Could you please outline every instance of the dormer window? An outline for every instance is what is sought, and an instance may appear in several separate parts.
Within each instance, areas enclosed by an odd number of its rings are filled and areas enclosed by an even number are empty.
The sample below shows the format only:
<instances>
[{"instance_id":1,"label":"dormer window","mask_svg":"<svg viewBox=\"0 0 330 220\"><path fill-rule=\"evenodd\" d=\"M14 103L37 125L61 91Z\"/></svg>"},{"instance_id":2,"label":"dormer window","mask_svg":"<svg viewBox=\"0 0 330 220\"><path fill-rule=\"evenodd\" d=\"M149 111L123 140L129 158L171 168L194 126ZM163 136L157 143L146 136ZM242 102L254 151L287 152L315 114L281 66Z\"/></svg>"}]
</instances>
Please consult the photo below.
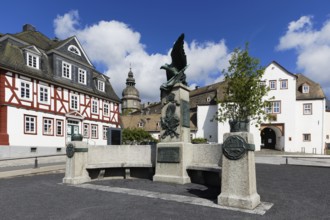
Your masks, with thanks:
<instances>
[{"instance_id":1,"label":"dormer window","mask_svg":"<svg viewBox=\"0 0 330 220\"><path fill-rule=\"evenodd\" d=\"M102 81L98 80L98 90L104 92L105 90L105 83Z\"/></svg>"},{"instance_id":2,"label":"dormer window","mask_svg":"<svg viewBox=\"0 0 330 220\"><path fill-rule=\"evenodd\" d=\"M82 84L86 85L86 70L82 69L79 68L78 71L78 82Z\"/></svg>"},{"instance_id":3,"label":"dormer window","mask_svg":"<svg viewBox=\"0 0 330 220\"><path fill-rule=\"evenodd\" d=\"M33 68L39 69L39 56L35 55L36 54L28 53L27 51L26 56L27 54L27 60L26 58L27 62L26 65Z\"/></svg>"},{"instance_id":4,"label":"dormer window","mask_svg":"<svg viewBox=\"0 0 330 220\"><path fill-rule=\"evenodd\" d=\"M81 52L80 51L76 46L72 45L71 44L68 48L68 52L69 51L77 55L81 56Z\"/></svg>"},{"instance_id":5,"label":"dormer window","mask_svg":"<svg viewBox=\"0 0 330 220\"><path fill-rule=\"evenodd\" d=\"M144 123L143 122L139 122L138 125L138 127L141 127L139 128L143 127Z\"/></svg>"},{"instance_id":6,"label":"dormer window","mask_svg":"<svg viewBox=\"0 0 330 220\"><path fill-rule=\"evenodd\" d=\"M304 84L302 87L302 92L305 93L309 93L309 85L308 84Z\"/></svg>"},{"instance_id":7,"label":"dormer window","mask_svg":"<svg viewBox=\"0 0 330 220\"><path fill-rule=\"evenodd\" d=\"M69 79L71 79L71 64L64 62L62 62L62 77Z\"/></svg>"}]
</instances>

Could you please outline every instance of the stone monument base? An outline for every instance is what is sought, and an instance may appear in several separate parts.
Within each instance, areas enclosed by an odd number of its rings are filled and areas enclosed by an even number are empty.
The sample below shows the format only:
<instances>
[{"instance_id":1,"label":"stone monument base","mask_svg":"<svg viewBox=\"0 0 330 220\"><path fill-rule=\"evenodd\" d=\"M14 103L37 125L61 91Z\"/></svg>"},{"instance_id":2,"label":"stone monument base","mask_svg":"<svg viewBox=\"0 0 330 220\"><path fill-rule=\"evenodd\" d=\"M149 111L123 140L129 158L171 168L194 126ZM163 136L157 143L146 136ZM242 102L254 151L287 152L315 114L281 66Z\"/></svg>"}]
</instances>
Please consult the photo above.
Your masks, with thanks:
<instances>
[{"instance_id":1,"label":"stone monument base","mask_svg":"<svg viewBox=\"0 0 330 220\"><path fill-rule=\"evenodd\" d=\"M66 165L65 176L63 179L63 183L68 184L79 184L92 181L91 180L91 179L86 169L85 170L85 166L87 163L87 152L88 148L87 143L80 141L72 141L71 143L74 145L75 149L79 149L82 151L80 152L75 152L72 158L67 157ZM86 149L85 151L81 149Z\"/></svg>"},{"instance_id":2,"label":"stone monument base","mask_svg":"<svg viewBox=\"0 0 330 220\"><path fill-rule=\"evenodd\" d=\"M239 208L248 209L253 209L260 204L260 197L257 192L256 187L255 157L254 151L247 151L240 159L236 160L231 160L223 155L222 162L221 194L218 197L218 204L225 206L235 207ZM233 135L237 135L243 138L249 144L253 144L253 137L251 133L243 132L235 132L231 133L228 133L223 136L226 137Z\"/></svg>"},{"instance_id":3,"label":"stone monument base","mask_svg":"<svg viewBox=\"0 0 330 220\"><path fill-rule=\"evenodd\" d=\"M168 142L166 143L161 143L157 144L156 168L155 173L153 177L153 181L174 183L183 184L190 183L191 181L186 169L188 165L192 158L191 149L191 143L179 142Z\"/></svg>"}]
</instances>

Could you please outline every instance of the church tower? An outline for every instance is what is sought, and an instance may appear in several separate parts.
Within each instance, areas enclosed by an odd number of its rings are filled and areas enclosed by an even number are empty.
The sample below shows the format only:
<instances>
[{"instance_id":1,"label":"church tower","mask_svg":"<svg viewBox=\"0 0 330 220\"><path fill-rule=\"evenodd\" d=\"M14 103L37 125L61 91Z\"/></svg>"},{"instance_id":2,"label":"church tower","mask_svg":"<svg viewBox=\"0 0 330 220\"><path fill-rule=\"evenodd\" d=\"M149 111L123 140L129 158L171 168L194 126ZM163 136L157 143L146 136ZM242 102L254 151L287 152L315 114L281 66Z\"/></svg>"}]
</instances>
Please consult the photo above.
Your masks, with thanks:
<instances>
[{"instance_id":1,"label":"church tower","mask_svg":"<svg viewBox=\"0 0 330 220\"><path fill-rule=\"evenodd\" d=\"M122 95L122 114L126 115L127 114L140 110L140 105L141 101L139 96L139 92L135 87L135 81L131 67L130 70L128 73L128 77L126 80L126 88L123 90Z\"/></svg>"}]
</instances>

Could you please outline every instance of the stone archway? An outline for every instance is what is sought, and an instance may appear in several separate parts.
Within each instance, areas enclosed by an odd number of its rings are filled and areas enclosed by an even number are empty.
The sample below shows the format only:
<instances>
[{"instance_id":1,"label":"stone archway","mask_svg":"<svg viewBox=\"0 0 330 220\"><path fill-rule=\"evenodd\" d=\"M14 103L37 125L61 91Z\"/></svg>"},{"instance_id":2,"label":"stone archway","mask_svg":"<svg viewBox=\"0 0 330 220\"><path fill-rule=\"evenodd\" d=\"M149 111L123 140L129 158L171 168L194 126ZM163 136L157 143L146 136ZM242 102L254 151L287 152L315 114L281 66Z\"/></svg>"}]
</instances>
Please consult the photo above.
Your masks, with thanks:
<instances>
[{"instance_id":1,"label":"stone archway","mask_svg":"<svg viewBox=\"0 0 330 220\"><path fill-rule=\"evenodd\" d=\"M276 143L276 135L275 131L271 128L267 127L268 128L264 128L261 132L261 138L262 148L271 149L275 149Z\"/></svg>"},{"instance_id":2,"label":"stone archway","mask_svg":"<svg viewBox=\"0 0 330 220\"><path fill-rule=\"evenodd\" d=\"M262 124L260 129L261 143L262 143L261 148L275 149L278 150L284 150L284 128L285 128L284 124L282 124L278 123L280 124Z\"/></svg>"}]
</instances>

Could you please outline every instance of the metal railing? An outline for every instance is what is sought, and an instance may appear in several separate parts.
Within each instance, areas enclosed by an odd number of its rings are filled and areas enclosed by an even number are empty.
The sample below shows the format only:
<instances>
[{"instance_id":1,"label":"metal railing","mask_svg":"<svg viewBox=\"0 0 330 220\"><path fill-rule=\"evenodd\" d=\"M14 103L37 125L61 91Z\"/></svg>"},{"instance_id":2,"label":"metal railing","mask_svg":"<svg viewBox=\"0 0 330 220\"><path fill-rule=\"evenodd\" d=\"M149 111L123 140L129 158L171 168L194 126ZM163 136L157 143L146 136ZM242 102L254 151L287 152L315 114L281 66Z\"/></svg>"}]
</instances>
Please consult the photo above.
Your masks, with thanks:
<instances>
[{"instance_id":1,"label":"metal railing","mask_svg":"<svg viewBox=\"0 0 330 220\"><path fill-rule=\"evenodd\" d=\"M35 158L34 163L34 167L32 168L39 168L38 159L39 158L51 157L60 156L64 156L67 154L53 154L49 155L40 155L36 156L20 157L6 158L0 159L0 162L4 161L19 160L27 159L31 159Z\"/></svg>"}]
</instances>

